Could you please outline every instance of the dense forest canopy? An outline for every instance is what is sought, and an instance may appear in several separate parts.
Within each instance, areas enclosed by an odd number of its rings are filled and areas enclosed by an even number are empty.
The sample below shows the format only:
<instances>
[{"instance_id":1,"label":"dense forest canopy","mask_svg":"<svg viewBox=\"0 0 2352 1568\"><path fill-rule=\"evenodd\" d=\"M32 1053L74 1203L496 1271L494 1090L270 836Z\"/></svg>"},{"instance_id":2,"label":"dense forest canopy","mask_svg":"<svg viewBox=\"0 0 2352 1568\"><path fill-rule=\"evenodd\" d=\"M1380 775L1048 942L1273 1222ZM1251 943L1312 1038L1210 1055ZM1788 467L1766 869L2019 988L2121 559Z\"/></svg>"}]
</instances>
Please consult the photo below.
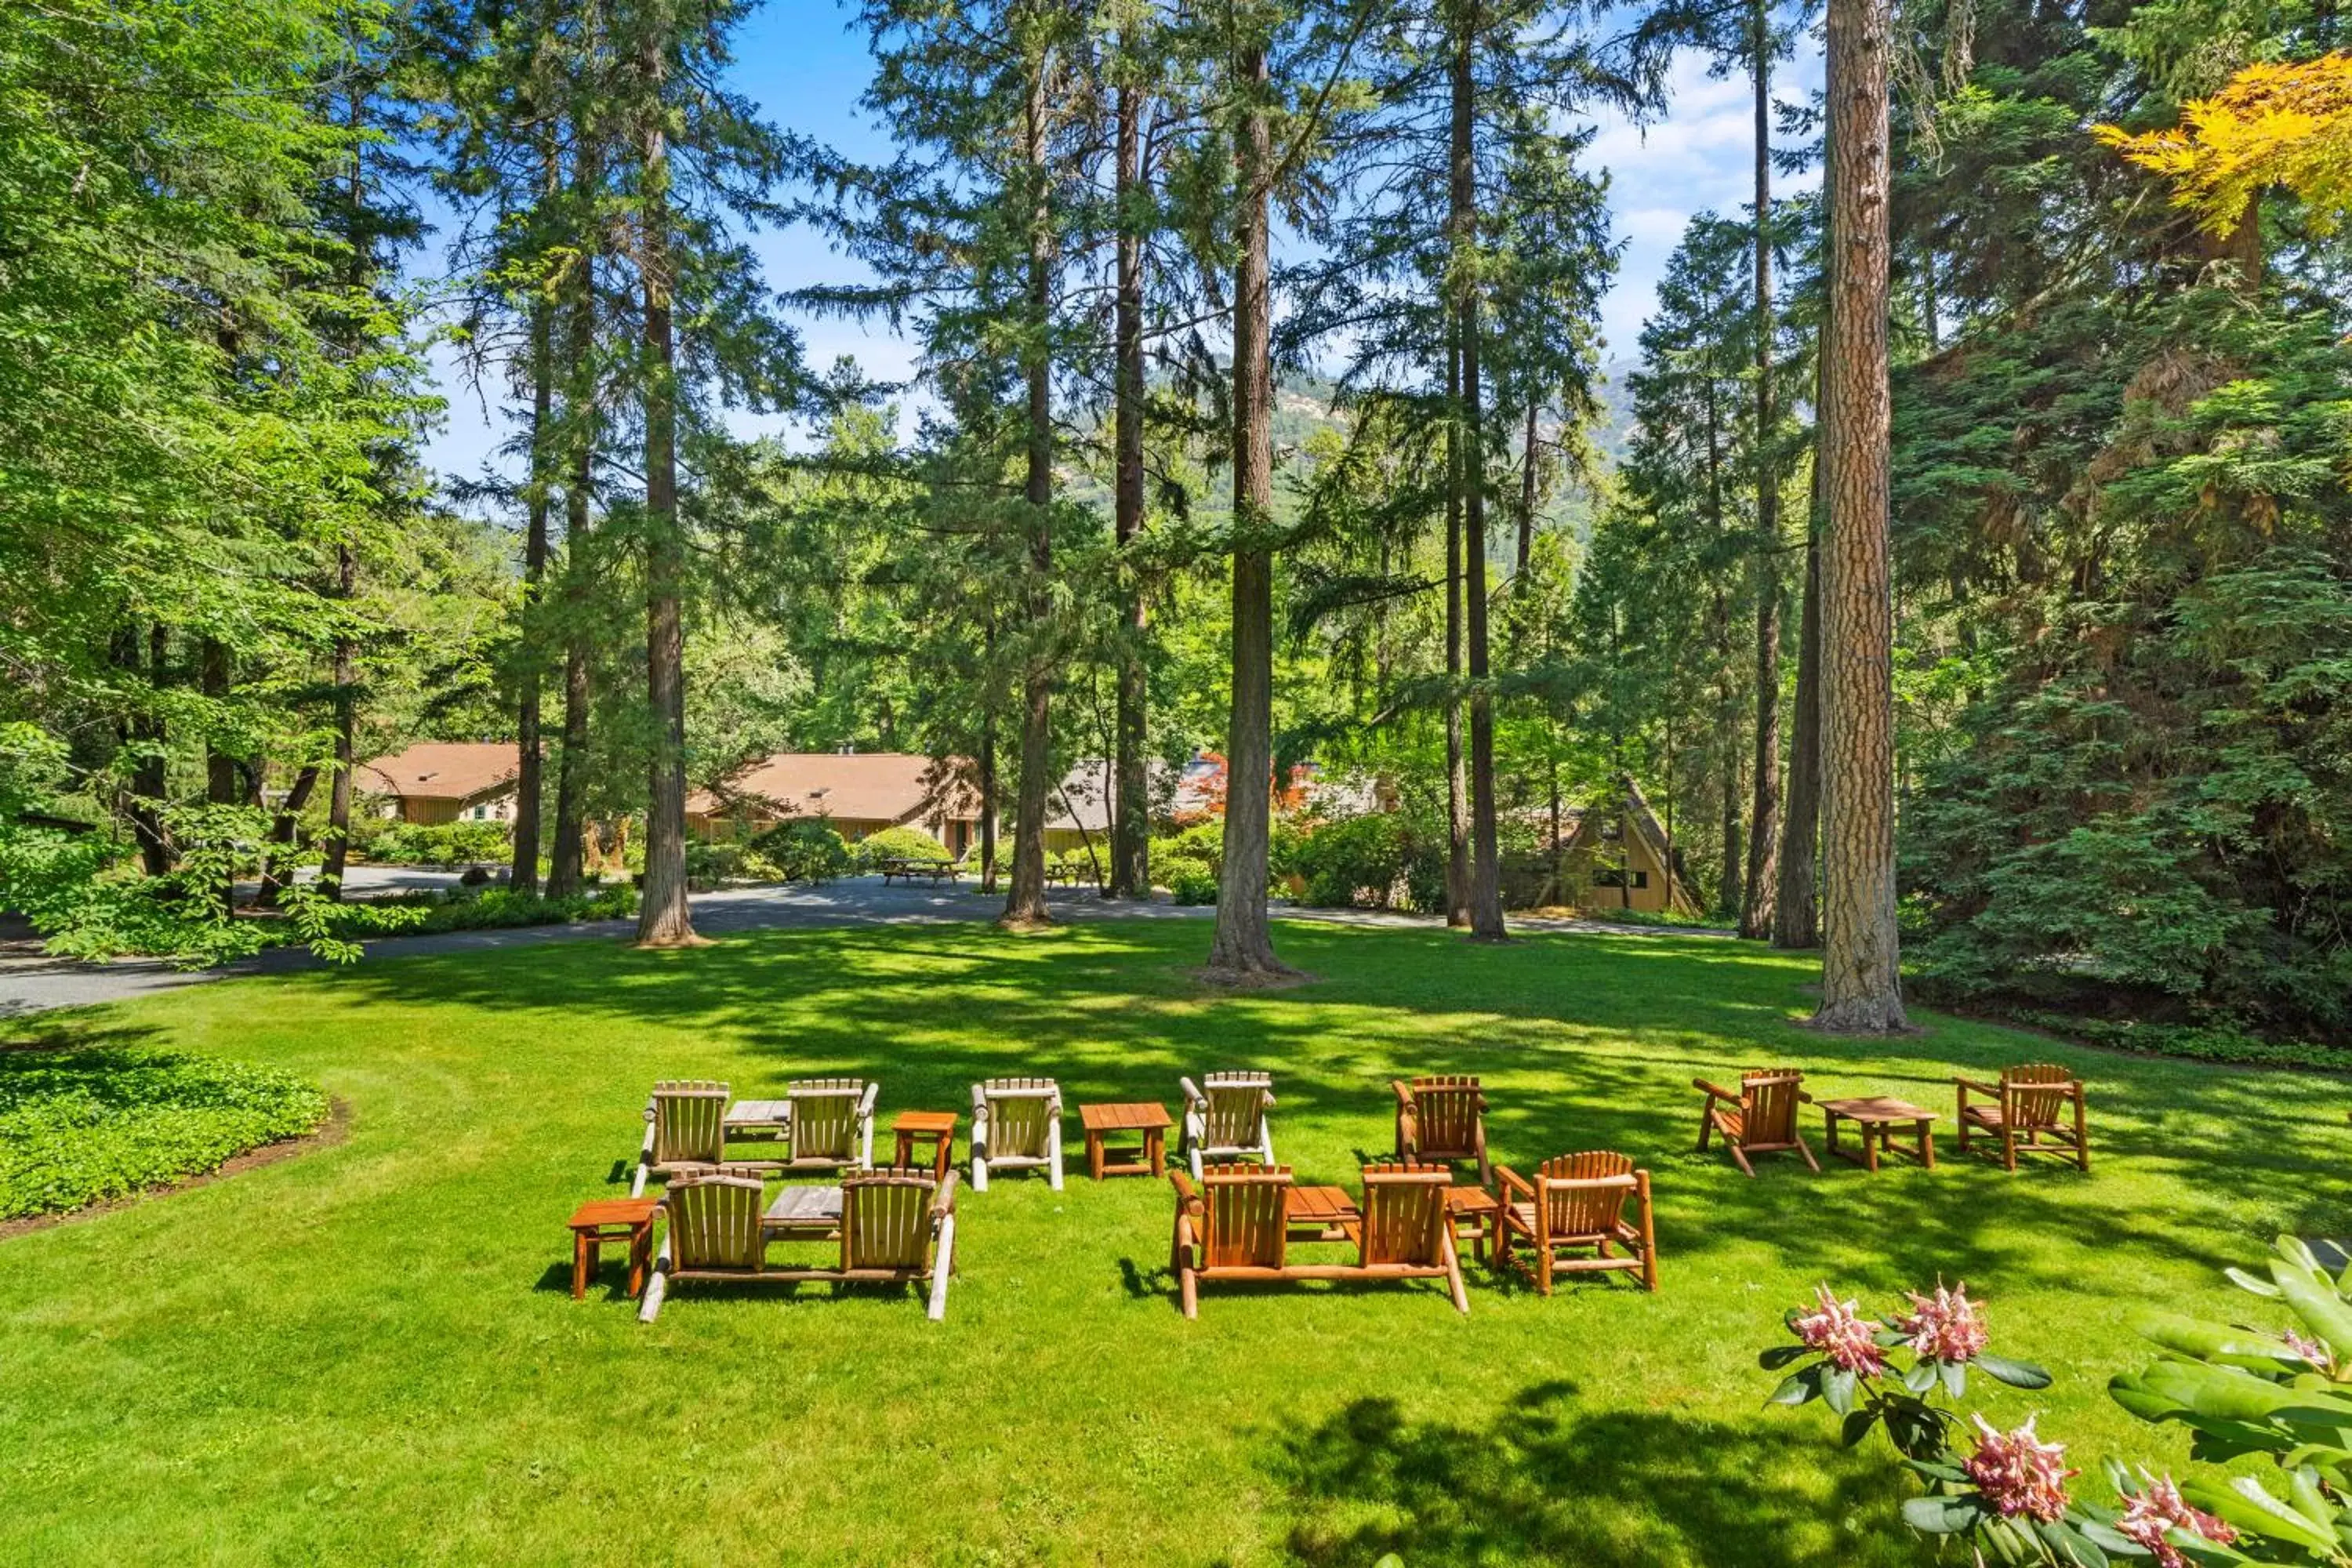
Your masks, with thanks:
<instances>
[{"instance_id":1,"label":"dense forest canopy","mask_svg":"<svg viewBox=\"0 0 2352 1568\"><path fill-rule=\"evenodd\" d=\"M333 954L379 925L337 898L377 829L359 765L422 739L512 743L519 774L507 875L517 895L577 900L604 874L640 873L646 941L688 941L689 882L724 868L686 829L686 800L775 752L907 751L954 766L982 802L975 862L1016 925L1049 920L1047 835L1075 769L1115 781L1097 870L1109 895L1216 898L1215 968L1278 973L1267 896L1415 906L1492 938L1509 907L1632 905L1638 840L1696 911L1790 947L1829 941L1827 1021L1894 1027L1897 931L1910 986L1937 1000L2292 1034L2352 1030L2352 358L2346 336L2352 76L2334 8L2259 0L1564 5L1549 0L1254 0L1209 14L1147 0L866 0L844 15L867 45L881 150L837 148L735 86L740 0L61 0L0 18L0 889L63 952L236 952L286 930ZM1664 115L1672 63L1696 56L1750 92L1753 199L1692 217L1629 361L1606 364L1598 324L1620 252L1590 117ZM494 479L446 479L426 467L435 343L520 432ZM875 322L912 346L910 379L810 361L803 332L835 319ZM1174 821L1165 780L1203 757L1245 779L1208 824ZM826 281L779 291L750 240L761 229L805 247ZM1805 91L1789 62L1826 35L1828 90ZM786 416L788 434L747 437L742 410Z\"/></svg>"}]
</instances>

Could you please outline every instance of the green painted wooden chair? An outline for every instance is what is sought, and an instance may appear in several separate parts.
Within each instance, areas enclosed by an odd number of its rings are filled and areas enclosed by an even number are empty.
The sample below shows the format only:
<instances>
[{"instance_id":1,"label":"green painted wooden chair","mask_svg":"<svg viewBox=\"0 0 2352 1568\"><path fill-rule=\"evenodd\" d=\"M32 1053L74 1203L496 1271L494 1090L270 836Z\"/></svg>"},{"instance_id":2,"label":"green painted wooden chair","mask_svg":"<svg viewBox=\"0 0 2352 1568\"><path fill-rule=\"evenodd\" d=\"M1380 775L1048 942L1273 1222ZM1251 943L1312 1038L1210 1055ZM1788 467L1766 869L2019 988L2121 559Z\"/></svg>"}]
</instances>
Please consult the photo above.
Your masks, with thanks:
<instances>
[{"instance_id":1,"label":"green painted wooden chair","mask_svg":"<svg viewBox=\"0 0 2352 1568\"><path fill-rule=\"evenodd\" d=\"M1202 1182L1206 1160L1254 1159L1271 1166L1276 1162L1267 1112L1276 1103L1269 1072L1228 1071L1205 1074L1198 1086L1189 1078L1179 1079L1186 1107L1181 1137L1193 1181Z\"/></svg>"},{"instance_id":2,"label":"green painted wooden chair","mask_svg":"<svg viewBox=\"0 0 2352 1568\"><path fill-rule=\"evenodd\" d=\"M989 1079L972 1086L971 1175L974 1191L986 1192L992 1170L1045 1169L1051 1190L1061 1191L1064 1185L1061 1139L1062 1101L1057 1084L1047 1078L1007 1078Z\"/></svg>"}]
</instances>

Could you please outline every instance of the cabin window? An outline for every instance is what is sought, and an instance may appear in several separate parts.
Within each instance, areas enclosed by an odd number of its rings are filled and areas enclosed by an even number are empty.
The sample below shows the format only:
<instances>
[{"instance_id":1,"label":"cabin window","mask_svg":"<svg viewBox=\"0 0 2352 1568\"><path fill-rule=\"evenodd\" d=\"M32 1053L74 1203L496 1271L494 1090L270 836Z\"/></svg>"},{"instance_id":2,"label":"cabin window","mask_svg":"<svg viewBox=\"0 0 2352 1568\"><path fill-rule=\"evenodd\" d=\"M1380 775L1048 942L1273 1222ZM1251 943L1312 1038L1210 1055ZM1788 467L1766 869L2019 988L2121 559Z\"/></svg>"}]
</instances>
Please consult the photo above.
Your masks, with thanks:
<instances>
[{"instance_id":1,"label":"cabin window","mask_svg":"<svg viewBox=\"0 0 2352 1568\"><path fill-rule=\"evenodd\" d=\"M1627 874L1622 868L1608 868L1595 871L1591 884L1597 888L1618 889L1625 887ZM1646 870L1635 869L1631 872L1631 888L1636 890L1645 889L1650 886Z\"/></svg>"}]
</instances>

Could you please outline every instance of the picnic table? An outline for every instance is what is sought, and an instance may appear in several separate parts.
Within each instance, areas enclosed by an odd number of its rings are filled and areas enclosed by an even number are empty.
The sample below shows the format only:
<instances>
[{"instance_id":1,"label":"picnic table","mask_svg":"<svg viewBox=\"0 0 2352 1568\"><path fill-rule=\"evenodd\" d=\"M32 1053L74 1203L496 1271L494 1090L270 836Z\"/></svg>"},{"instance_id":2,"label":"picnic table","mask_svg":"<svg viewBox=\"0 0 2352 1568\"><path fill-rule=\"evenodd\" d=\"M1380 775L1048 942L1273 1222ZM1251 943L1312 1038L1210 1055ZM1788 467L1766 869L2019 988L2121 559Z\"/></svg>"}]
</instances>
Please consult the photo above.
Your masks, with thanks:
<instances>
[{"instance_id":1,"label":"picnic table","mask_svg":"<svg viewBox=\"0 0 2352 1568\"><path fill-rule=\"evenodd\" d=\"M935 886L943 881L960 880L961 866L953 859L913 857L891 857L879 863L886 886L895 879L913 880L917 877L928 878Z\"/></svg>"}]
</instances>

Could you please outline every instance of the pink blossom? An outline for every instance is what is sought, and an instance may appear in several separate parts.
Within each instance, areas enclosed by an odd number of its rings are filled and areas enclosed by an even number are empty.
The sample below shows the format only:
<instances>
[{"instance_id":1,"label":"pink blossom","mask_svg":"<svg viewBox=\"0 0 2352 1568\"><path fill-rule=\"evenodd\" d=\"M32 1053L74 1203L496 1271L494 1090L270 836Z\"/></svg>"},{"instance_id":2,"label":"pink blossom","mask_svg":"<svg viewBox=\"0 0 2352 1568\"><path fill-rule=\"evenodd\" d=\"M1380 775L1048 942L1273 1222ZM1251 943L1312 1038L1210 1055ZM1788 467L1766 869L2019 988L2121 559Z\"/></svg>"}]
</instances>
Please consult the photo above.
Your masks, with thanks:
<instances>
[{"instance_id":1,"label":"pink blossom","mask_svg":"<svg viewBox=\"0 0 2352 1568\"><path fill-rule=\"evenodd\" d=\"M2047 1523L2063 1518L2068 1501L2063 1482L2078 1472L2063 1468L2063 1446L2039 1441L2032 1417L2016 1430L2003 1435L1977 1415L1972 1416L1978 1429L1978 1447L1962 1467L1983 1498L2004 1517L2024 1515Z\"/></svg>"},{"instance_id":2,"label":"pink blossom","mask_svg":"<svg viewBox=\"0 0 2352 1568\"><path fill-rule=\"evenodd\" d=\"M1796 1316L1791 1327L1807 1347L1822 1352L1836 1366L1864 1377L1879 1376L1886 1370L1883 1352L1875 1342L1874 1326L1859 1316L1856 1301L1838 1302L1825 1285L1817 1287L1818 1310Z\"/></svg>"},{"instance_id":3,"label":"pink blossom","mask_svg":"<svg viewBox=\"0 0 2352 1568\"><path fill-rule=\"evenodd\" d=\"M1908 1293L1916 1311L1897 1321L1895 1326L1907 1336L1909 1348L1923 1357L1955 1363L1968 1362L1985 1350L1989 1336L1976 1303L1968 1299L1965 1281L1948 1289L1939 1282L1932 1299L1915 1292Z\"/></svg>"},{"instance_id":4,"label":"pink blossom","mask_svg":"<svg viewBox=\"0 0 2352 1568\"><path fill-rule=\"evenodd\" d=\"M2335 1376L2335 1358L2326 1344L2305 1337L2293 1330L2285 1330L2282 1335L2283 1341L2296 1355L2316 1370L2331 1376Z\"/></svg>"},{"instance_id":5,"label":"pink blossom","mask_svg":"<svg viewBox=\"0 0 2352 1568\"><path fill-rule=\"evenodd\" d=\"M2126 1513L2116 1527L2119 1533L2152 1552L2159 1568L2188 1568L2184 1554L2166 1539L2168 1531L2179 1530L2215 1543L2228 1545L2235 1541L2237 1532L2222 1521L2187 1503L2170 1478L2152 1479L2141 1470L2147 1484L2141 1494L2130 1500Z\"/></svg>"}]
</instances>

